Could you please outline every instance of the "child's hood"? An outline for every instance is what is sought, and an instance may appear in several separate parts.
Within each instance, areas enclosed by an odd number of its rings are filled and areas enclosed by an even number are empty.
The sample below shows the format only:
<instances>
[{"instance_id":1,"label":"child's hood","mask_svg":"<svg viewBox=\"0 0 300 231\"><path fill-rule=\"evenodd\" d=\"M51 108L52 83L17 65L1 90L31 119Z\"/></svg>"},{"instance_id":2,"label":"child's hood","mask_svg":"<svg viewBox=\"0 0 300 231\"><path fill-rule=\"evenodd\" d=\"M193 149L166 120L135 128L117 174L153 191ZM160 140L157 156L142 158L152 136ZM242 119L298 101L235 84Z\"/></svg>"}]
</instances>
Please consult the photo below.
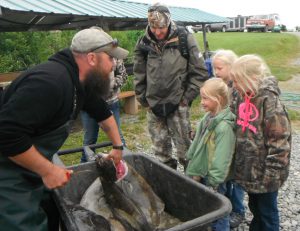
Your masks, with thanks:
<instances>
[{"instance_id":1,"label":"child's hood","mask_svg":"<svg viewBox=\"0 0 300 231\"><path fill-rule=\"evenodd\" d=\"M227 107L216 115L211 122L208 128L209 130L213 130L221 121L225 121L227 123L232 127L236 126L235 125L235 115L231 112L229 107Z\"/></svg>"}]
</instances>

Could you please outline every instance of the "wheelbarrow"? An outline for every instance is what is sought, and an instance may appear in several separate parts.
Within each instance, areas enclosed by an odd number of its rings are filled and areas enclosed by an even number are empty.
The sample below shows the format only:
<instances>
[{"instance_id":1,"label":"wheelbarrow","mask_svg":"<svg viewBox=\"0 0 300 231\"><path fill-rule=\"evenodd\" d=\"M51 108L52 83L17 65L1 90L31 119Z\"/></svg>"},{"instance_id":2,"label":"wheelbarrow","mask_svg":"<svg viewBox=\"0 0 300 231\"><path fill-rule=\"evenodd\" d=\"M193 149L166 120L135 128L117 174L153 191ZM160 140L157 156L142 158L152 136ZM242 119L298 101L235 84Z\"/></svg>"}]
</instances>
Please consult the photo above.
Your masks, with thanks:
<instances>
[{"instance_id":1,"label":"wheelbarrow","mask_svg":"<svg viewBox=\"0 0 300 231\"><path fill-rule=\"evenodd\" d=\"M229 200L221 194L216 193L199 183L189 178L183 174L159 162L158 160L143 153L133 153L125 148L123 155L123 159L135 169L148 183L156 194L165 203L165 211L169 214L179 219L182 223L166 230L168 231L196 231L207 230L211 223L227 215L231 212L231 205ZM54 199L57 205L62 223L63 230L74 231L85 231L74 218L72 211L72 206L79 204L82 197L85 192L98 176L96 162L89 162L68 167L67 168L79 173L71 177L70 181L65 187L54 190ZM59 155L72 153L72 150L66 150L60 153L54 155L53 163L62 164ZM107 230L98 226L93 230ZM77 152L83 148L73 150ZM94 148L101 147L101 146L93 146ZM102 145L107 147L107 144Z\"/></svg>"}]
</instances>

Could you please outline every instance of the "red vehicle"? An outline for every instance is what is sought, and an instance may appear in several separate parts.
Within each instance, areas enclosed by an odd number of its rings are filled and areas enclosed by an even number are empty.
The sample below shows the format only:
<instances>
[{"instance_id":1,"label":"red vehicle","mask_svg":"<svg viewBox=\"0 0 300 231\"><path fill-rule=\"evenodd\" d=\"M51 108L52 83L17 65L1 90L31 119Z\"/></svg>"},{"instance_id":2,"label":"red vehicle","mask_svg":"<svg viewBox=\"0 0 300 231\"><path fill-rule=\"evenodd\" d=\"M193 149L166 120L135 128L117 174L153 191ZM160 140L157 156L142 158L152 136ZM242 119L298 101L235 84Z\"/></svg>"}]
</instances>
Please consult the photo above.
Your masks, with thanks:
<instances>
[{"instance_id":1,"label":"red vehicle","mask_svg":"<svg viewBox=\"0 0 300 231\"><path fill-rule=\"evenodd\" d=\"M269 31L273 31L276 26L280 25L280 19L278 14L268 14L266 15L255 15L250 17L247 21L246 25L246 29L248 32L257 31L265 32Z\"/></svg>"}]
</instances>

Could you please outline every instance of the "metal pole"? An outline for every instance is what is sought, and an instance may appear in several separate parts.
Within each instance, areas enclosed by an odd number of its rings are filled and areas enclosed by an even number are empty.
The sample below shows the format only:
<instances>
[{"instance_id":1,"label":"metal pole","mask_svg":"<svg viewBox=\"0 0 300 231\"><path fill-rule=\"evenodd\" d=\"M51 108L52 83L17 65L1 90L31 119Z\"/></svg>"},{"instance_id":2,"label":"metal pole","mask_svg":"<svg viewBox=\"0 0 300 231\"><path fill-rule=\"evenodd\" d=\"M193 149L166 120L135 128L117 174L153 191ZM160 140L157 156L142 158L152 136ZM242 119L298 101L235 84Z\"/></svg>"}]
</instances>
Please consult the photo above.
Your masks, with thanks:
<instances>
[{"instance_id":1,"label":"metal pole","mask_svg":"<svg viewBox=\"0 0 300 231\"><path fill-rule=\"evenodd\" d=\"M200 24L202 25L203 38L204 48L204 58L207 59L208 57L208 53L209 49L208 48L208 44L207 40L206 33L205 23Z\"/></svg>"},{"instance_id":2,"label":"metal pole","mask_svg":"<svg viewBox=\"0 0 300 231\"><path fill-rule=\"evenodd\" d=\"M57 153L59 156L72 153L81 152L84 150L84 147L77 147L79 148L67 149L63 150L59 150ZM103 142L98 144L86 145L92 149L95 149L105 147L111 146L113 144L110 142Z\"/></svg>"}]
</instances>

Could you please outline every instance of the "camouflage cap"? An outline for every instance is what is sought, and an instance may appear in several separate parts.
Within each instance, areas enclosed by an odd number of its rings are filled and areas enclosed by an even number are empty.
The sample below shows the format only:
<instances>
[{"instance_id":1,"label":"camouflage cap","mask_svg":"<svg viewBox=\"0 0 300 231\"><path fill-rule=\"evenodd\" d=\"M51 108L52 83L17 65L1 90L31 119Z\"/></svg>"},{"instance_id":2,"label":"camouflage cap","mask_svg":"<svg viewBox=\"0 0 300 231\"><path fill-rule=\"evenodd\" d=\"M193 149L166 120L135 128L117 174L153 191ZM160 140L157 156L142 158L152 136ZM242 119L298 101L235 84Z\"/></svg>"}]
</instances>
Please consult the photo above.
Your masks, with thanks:
<instances>
[{"instance_id":1,"label":"camouflage cap","mask_svg":"<svg viewBox=\"0 0 300 231\"><path fill-rule=\"evenodd\" d=\"M170 17L171 17L169 9L166 6L158 4L154 4L153 6L149 7L148 12L148 22L150 27L159 28L168 27L171 21Z\"/></svg>"}]
</instances>

